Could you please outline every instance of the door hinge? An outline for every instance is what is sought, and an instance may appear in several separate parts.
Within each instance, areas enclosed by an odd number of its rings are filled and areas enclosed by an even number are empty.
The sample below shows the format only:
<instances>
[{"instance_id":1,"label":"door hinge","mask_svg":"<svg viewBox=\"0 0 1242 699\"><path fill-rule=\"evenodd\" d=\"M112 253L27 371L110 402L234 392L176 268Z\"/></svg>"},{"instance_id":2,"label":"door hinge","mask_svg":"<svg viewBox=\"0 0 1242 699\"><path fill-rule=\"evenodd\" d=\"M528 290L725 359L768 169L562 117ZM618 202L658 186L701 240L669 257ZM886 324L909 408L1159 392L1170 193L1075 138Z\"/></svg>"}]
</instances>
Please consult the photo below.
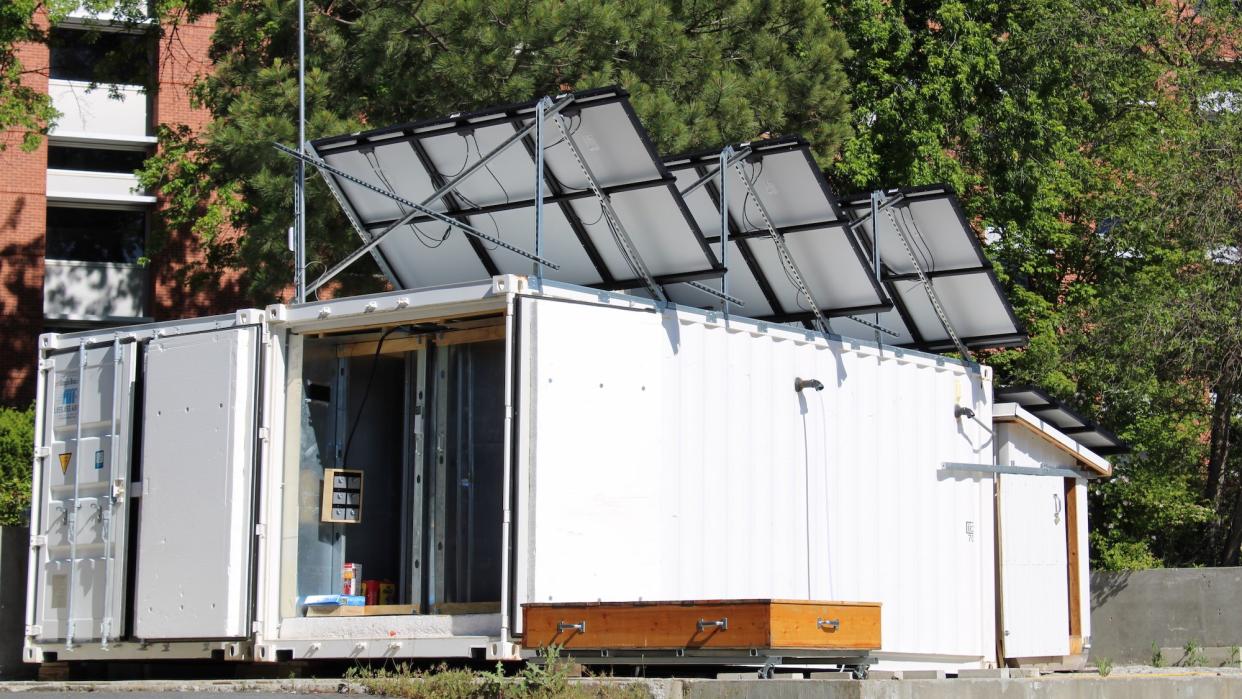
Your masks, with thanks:
<instances>
[{"instance_id":1,"label":"door hinge","mask_svg":"<svg viewBox=\"0 0 1242 699\"><path fill-rule=\"evenodd\" d=\"M41 359L39 362L38 367L40 371L48 371L52 370L55 366L55 361L51 359Z\"/></svg>"},{"instance_id":2,"label":"door hinge","mask_svg":"<svg viewBox=\"0 0 1242 699\"><path fill-rule=\"evenodd\" d=\"M265 526L261 523L257 523L255 526L254 535L260 537L265 537Z\"/></svg>"},{"instance_id":3,"label":"door hinge","mask_svg":"<svg viewBox=\"0 0 1242 699\"><path fill-rule=\"evenodd\" d=\"M261 632L261 622L256 620L257 621L252 621L251 626L251 631L253 634L257 634Z\"/></svg>"},{"instance_id":4,"label":"door hinge","mask_svg":"<svg viewBox=\"0 0 1242 699\"><path fill-rule=\"evenodd\" d=\"M33 548L42 547L46 546L47 542L47 536L42 534L38 535L30 535L30 546Z\"/></svg>"},{"instance_id":5,"label":"door hinge","mask_svg":"<svg viewBox=\"0 0 1242 699\"><path fill-rule=\"evenodd\" d=\"M25 628L25 635L28 637L36 637L42 635L43 631L43 627L40 625L27 625Z\"/></svg>"},{"instance_id":6,"label":"door hinge","mask_svg":"<svg viewBox=\"0 0 1242 699\"><path fill-rule=\"evenodd\" d=\"M47 446L41 446L35 450L35 457L42 459L48 458L51 454L51 449Z\"/></svg>"},{"instance_id":7,"label":"door hinge","mask_svg":"<svg viewBox=\"0 0 1242 699\"><path fill-rule=\"evenodd\" d=\"M269 440L269 428L264 426L265 427L259 427L258 432L258 437L260 440L265 442Z\"/></svg>"}]
</instances>

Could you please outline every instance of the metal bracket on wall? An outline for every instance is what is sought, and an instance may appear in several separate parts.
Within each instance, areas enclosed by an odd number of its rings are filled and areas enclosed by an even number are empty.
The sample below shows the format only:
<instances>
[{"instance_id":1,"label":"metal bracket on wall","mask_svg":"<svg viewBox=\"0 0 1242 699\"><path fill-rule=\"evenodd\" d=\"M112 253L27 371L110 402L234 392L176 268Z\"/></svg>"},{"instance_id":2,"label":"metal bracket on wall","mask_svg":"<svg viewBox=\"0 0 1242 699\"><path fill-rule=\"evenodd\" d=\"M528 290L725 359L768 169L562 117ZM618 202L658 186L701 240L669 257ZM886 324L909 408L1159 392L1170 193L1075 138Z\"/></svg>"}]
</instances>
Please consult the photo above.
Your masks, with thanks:
<instances>
[{"instance_id":1,"label":"metal bracket on wall","mask_svg":"<svg viewBox=\"0 0 1242 699\"><path fill-rule=\"evenodd\" d=\"M977 474L982 473L1060 477L1065 478L1091 478L1092 476L1072 469L1054 465L1044 464L1034 467L1029 467L995 464L975 464L959 462L944 462L939 472L949 474Z\"/></svg>"}]
</instances>

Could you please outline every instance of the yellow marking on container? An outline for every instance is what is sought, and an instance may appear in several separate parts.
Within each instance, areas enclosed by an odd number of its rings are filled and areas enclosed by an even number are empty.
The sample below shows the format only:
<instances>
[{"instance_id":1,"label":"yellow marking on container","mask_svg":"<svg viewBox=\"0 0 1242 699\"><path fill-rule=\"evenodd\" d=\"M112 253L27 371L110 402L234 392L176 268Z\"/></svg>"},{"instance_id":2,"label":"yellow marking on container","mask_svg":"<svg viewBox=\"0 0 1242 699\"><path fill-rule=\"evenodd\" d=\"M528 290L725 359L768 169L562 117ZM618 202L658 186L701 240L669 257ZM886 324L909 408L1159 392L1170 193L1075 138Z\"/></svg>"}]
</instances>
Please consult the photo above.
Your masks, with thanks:
<instances>
[{"instance_id":1,"label":"yellow marking on container","mask_svg":"<svg viewBox=\"0 0 1242 699\"><path fill-rule=\"evenodd\" d=\"M67 469L71 460L72 456L72 452L68 452L59 454L59 458L60 464L62 470L62 474L67 473Z\"/></svg>"}]
</instances>

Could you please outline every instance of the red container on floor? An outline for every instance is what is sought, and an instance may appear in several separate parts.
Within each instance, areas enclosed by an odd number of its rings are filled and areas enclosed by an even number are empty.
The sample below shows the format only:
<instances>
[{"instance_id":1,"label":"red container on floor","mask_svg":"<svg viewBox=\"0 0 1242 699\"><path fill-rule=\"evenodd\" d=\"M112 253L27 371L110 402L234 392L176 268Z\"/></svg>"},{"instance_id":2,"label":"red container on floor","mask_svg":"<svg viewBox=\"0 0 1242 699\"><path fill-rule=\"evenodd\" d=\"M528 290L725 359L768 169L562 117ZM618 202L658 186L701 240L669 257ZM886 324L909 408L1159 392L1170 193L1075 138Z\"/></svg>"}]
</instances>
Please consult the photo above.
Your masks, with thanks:
<instances>
[{"instance_id":1,"label":"red container on floor","mask_svg":"<svg viewBox=\"0 0 1242 699\"><path fill-rule=\"evenodd\" d=\"M367 580L363 582L363 594L365 597L365 604L369 606L380 604L380 593L381 583L377 580Z\"/></svg>"}]
</instances>

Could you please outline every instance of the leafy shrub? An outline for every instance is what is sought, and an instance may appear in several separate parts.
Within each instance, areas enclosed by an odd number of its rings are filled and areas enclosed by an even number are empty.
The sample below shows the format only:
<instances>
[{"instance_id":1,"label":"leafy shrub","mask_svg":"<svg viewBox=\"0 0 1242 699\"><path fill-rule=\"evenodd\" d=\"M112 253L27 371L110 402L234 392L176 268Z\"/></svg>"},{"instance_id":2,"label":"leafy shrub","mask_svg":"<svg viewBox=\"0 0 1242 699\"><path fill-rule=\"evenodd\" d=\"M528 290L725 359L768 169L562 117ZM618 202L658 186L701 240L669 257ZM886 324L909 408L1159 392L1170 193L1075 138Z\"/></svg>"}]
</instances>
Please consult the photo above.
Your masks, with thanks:
<instances>
[{"instance_id":1,"label":"leafy shrub","mask_svg":"<svg viewBox=\"0 0 1242 699\"><path fill-rule=\"evenodd\" d=\"M34 436L34 408L19 409L0 406L0 525L9 526L15 525L22 526L28 524L31 492L31 470Z\"/></svg>"}]
</instances>

